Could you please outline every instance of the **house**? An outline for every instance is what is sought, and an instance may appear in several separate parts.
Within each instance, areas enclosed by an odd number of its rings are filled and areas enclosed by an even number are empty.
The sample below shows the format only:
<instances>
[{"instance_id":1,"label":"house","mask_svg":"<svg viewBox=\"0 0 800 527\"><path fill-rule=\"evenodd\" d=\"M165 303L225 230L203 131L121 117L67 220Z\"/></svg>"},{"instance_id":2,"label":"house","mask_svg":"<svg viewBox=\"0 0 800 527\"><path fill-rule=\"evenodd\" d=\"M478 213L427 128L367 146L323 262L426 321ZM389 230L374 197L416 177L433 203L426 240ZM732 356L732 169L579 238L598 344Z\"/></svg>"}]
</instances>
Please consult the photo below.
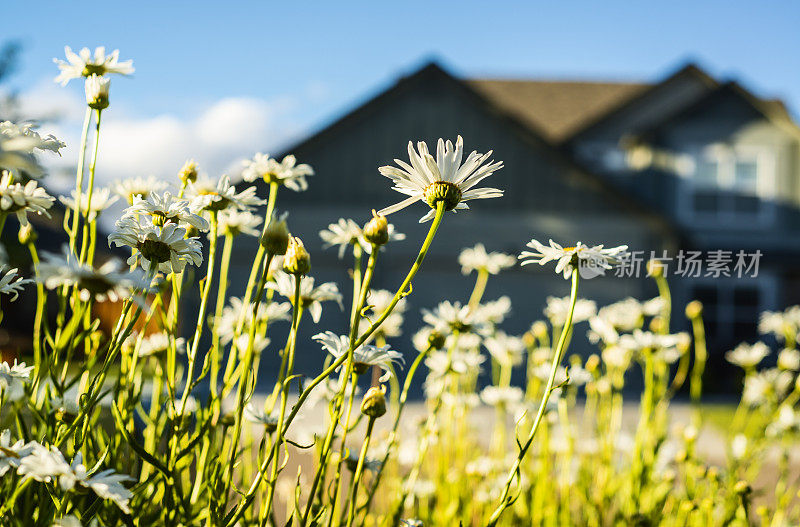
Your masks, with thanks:
<instances>
[{"instance_id":1,"label":"house","mask_svg":"<svg viewBox=\"0 0 800 527\"><path fill-rule=\"evenodd\" d=\"M317 170L306 193L281 190L277 208L290 211L290 229L304 240L312 255L313 275L319 280L337 280L343 292L349 291L347 275L334 250L323 250L318 232L342 216L365 222L372 208L379 209L400 199L376 169L396 158L405 159L407 141L464 137L466 150L489 151L506 166L492 178L492 185L506 190L504 198L472 202L470 212L447 215L409 298L408 329L419 327L419 308L430 307L445 299L466 301L475 277L462 277L456 258L461 249L482 241L488 249L517 254L529 239L628 245L646 259L664 254L675 302L674 319L680 323L684 304L693 297L704 301L711 348L716 357L742 339L754 339L758 312L800 302L800 213L800 131L781 102L759 98L737 83L718 81L691 64L655 83L588 82L458 78L433 62L406 76L361 105L287 150ZM485 299L510 295L514 308L506 330L520 334L541 316L547 295L565 296L570 287L549 269L532 266L512 269L490 280ZM418 204L389 217L409 238L390 247L378 263L374 285L389 289L396 288L413 260L428 226L416 224L426 207ZM655 285L643 273L639 276L606 277L583 281L581 295L605 304L630 296L645 299L656 295ZM685 264L686 254L730 261L716 272L707 272L707 261L698 276L673 273ZM320 327L305 326L303 338L326 329L344 331L347 316L330 308ZM738 278L734 266L738 254L751 255L748 272ZM234 258L244 269L255 244ZM393 345L408 352L410 345L405 339Z\"/></svg>"}]
</instances>

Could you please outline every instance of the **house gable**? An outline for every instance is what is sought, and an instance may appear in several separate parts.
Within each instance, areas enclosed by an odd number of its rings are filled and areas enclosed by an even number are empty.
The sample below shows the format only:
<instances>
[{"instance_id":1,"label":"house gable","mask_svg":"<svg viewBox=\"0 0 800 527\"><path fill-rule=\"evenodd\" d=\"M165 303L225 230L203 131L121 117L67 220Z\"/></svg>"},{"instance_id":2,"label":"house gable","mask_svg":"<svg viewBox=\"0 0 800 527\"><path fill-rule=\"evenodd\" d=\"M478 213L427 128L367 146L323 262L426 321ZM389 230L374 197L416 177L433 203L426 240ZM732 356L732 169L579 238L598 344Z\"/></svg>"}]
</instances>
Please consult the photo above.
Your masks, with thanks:
<instances>
[{"instance_id":1,"label":"house gable","mask_svg":"<svg viewBox=\"0 0 800 527\"><path fill-rule=\"evenodd\" d=\"M484 152L494 148L494 158L504 162L505 168L486 184L506 190L504 199L472 202L473 207L486 212L512 209L542 213L563 213L573 209L579 214L602 212L638 215L664 229L663 220L639 206L606 181L577 164L506 108L497 105L466 83L450 75L436 64L429 64L412 75L402 78L393 86L287 151L296 155L299 160L321 168L307 191L298 197L286 192L282 201L302 203L324 203L334 200L363 204L364 208L380 208L403 197L390 190L389 181L378 174L377 168L396 158L407 159L406 145L409 139L426 141L431 147L439 137L454 139L459 134L465 138L466 148Z\"/></svg>"}]
</instances>

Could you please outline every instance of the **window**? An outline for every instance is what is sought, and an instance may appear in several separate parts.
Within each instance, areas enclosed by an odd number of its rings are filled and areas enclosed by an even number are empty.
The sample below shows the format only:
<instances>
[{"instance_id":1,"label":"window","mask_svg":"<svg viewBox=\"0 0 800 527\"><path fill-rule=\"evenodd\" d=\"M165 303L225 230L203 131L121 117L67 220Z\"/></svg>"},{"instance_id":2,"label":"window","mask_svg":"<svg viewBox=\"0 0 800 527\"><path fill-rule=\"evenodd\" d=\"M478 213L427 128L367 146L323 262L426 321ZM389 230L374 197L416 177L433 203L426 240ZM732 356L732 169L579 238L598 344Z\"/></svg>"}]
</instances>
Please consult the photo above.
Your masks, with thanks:
<instances>
[{"instance_id":1,"label":"window","mask_svg":"<svg viewBox=\"0 0 800 527\"><path fill-rule=\"evenodd\" d=\"M758 338L757 323L761 312L773 308L776 293L774 277L761 273L758 278L739 279L729 278L699 279L694 281L689 288L689 298L701 301L704 307L703 313L710 352L719 354L731 349L741 342L746 341L751 342Z\"/></svg>"},{"instance_id":2,"label":"window","mask_svg":"<svg viewBox=\"0 0 800 527\"><path fill-rule=\"evenodd\" d=\"M774 195L774 161L768 150L763 148L740 146L713 145L696 149L691 156L693 160L693 169L687 175L683 191L679 198L679 207L687 219L718 225L734 225L739 228L742 224L761 225L771 222L774 218L775 208L771 199Z\"/></svg>"}]
</instances>

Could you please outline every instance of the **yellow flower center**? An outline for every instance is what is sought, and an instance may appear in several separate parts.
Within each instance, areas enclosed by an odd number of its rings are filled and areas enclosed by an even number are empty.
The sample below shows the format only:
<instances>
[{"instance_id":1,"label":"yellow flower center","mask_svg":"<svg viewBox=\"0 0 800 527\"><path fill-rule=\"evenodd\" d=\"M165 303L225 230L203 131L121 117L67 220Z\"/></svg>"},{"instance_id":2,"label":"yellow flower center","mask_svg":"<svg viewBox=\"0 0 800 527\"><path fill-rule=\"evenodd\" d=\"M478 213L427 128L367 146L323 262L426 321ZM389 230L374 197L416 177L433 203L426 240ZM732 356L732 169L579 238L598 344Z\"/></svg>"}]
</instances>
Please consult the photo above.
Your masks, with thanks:
<instances>
[{"instance_id":1,"label":"yellow flower center","mask_svg":"<svg viewBox=\"0 0 800 527\"><path fill-rule=\"evenodd\" d=\"M423 196L431 208L436 208L438 202L443 201L445 205L445 210L448 211L452 210L460 203L462 195L461 189L456 185L450 182L438 181L429 185L424 191Z\"/></svg>"}]
</instances>

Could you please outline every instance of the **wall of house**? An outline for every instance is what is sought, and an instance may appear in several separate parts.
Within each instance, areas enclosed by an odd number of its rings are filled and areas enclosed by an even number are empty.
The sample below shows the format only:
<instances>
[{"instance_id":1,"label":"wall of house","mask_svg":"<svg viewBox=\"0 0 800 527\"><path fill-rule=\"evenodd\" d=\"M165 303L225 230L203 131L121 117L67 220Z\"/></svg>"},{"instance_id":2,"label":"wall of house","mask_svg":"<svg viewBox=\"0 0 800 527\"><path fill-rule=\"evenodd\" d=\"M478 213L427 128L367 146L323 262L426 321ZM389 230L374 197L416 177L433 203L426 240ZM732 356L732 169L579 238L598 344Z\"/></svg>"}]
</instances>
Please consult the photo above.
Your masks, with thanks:
<instances>
[{"instance_id":1,"label":"wall of house","mask_svg":"<svg viewBox=\"0 0 800 527\"><path fill-rule=\"evenodd\" d=\"M361 222L366 221L372 208L378 209L404 198L390 189L390 181L377 173L378 166L391 163L392 158L407 159L406 144L409 139L425 139L431 148L438 137L453 138L462 133L468 150L494 149L494 158L504 161L506 167L483 183L505 189L505 198L470 202L472 210L447 215L409 297L408 338L420 325L419 310L445 299L465 301L473 288L474 276L463 277L456 259L461 249L482 242L489 248L517 255L531 238L564 242L623 244L642 250L660 247L662 235L655 224L630 209L620 197L600 190L599 186L497 115L449 79L437 74L417 79L380 103L360 110L329 133L325 133L293 150L299 161L311 164L318 173L309 180L309 191L299 194L283 189L278 199L278 209L290 211L289 224L294 234L301 236L312 254L312 275L319 281L337 281L345 294L345 306L349 305L351 286L347 271L353 265L349 254L341 264L334 249L322 250L318 232L340 217L351 217ZM541 316L547 295L567 296L570 283L555 275L552 268L533 265L511 270L490 280L485 299L510 295L514 311L505 329L519 335ZM428 207L419 203L389 218L408 239L389 246L378 262L374 285L379 288L396 289L413 261L429 225L416 223ZM581 295L607 304L630 295L641 298L655 296L656 289L649 279L596 278L585 282ZM323 352L309 338L316 332L329 329L344 333L347 322L346 315L332 304L325 307L322 323L315 325L309 320L303 320L298 357L310 357L309 364L316 365ZM232 294L241 291L256 247L254 238L235 247ZM582 344L585 327L577 331L573 350L588 352L589 348ZM262 360L262 375L269 377L277 361ZM407 339L392 344L408 355L413 351ZM267 353L274 353L282 341L281 334Z\"/></svg>"}]
</instances>

